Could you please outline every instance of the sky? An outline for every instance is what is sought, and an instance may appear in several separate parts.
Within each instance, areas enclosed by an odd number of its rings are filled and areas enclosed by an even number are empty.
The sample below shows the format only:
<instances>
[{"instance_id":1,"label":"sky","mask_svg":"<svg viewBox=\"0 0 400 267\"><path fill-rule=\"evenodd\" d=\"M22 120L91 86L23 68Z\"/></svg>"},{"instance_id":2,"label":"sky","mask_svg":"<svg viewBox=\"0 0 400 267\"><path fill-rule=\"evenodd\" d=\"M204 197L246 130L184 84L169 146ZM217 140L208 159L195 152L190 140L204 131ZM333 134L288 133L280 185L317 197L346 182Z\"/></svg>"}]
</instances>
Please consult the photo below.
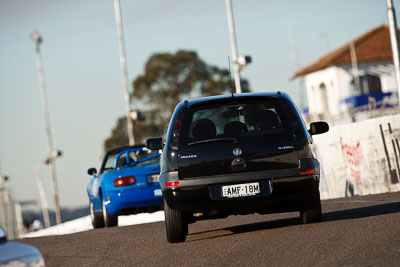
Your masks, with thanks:
<instances>
[{"instance_id":1,"label":"sky","mask_svg":"<svg viewBox=\"0 0 400 267\"><path fill-rule=\"evenodd\" d=\"M86 187L91 177L85 173L89 167L99 168L103 154L103 142L111 133L117 119L125 114L123 84L113 0L0 0L0 172L10 178L6 185L11 190L15 201L40 201L36 177L41 176L44 182L50 207L54 207L50 168L42 163L48 153L34 45L29 35L37 30L43 38L41 49L54 147L63 151L63 155L56 160L57 176L61 208L73 208L88 205ZM251 89L256 92L281 90L289 93L300 106L305 101L298 98L295 83L292 79L294 67L293 53L300 67L306 66L332 50L336 49L373 28L387 23L386 0L279 0L232 0L238 52L239 56L250 55L254 61L241 71L241 77L248 79ZM144 72L144 64L153 53L167 52L174 53L180 49L194 50L207 63L223 68L228 68L228 58L231 54L226 8L224 0L187 1L183 0L120 0L130 87L133 80ZM400 8L400 0L393 0L397 18Z\"/></svg>"}]
</instances>

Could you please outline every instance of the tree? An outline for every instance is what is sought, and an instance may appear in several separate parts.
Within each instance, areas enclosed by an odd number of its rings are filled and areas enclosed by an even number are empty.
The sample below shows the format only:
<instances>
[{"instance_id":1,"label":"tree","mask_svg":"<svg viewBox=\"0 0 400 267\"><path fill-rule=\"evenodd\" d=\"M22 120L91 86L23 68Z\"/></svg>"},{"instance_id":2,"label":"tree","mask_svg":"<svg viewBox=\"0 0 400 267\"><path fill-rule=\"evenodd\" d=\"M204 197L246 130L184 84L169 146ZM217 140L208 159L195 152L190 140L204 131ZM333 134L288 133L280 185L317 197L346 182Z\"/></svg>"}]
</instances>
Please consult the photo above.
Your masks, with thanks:
<instances>
[{"instance_id":1,"label":"tree","mask_svg":"<svg viewBox=\"0 0 400 267\"><path fill-rule=\"evenodd\" d=\"M136 142L144 142L147 137L156 136L161 136L165 134L171 115L175 107L180 101L198 97L230 93L234 84L227 69L221 69L215 66L209 65L199 58L196 52L192 51L180 50L174 54L166 53L157 53L152 55L148 60L145 66L145 72L134 80L133 85L134 90L132 96L134 107L139 108L146 118L145 122L135 121L134 125L135 127L134 133ZM113 130L111 135L105 142L104 146L106 150L115 147L128 144L128 138L126 132L126 118L119 118L116 125ZM249 92L249 83L245 80L241 80L242 92Z\"/></svg>"}]
</instances>

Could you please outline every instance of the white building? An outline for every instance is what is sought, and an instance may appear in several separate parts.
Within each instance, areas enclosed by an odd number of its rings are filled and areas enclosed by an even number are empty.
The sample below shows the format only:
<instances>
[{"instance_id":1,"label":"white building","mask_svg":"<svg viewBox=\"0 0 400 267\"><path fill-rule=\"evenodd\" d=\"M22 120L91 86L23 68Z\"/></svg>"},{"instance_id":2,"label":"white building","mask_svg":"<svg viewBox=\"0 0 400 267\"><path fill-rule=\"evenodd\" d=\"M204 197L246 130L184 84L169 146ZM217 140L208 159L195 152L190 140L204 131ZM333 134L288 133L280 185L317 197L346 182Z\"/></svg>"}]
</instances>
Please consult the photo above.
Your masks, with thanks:
<instances>
[{"instance_id":1,"label":"white building","mask_svg":"<svg viewBox=\"0 0 400 267\"><path fill-rule=\"evenodd\" d=\"M393 103L397 98L397 92L389 30L388 26L381 26L373 29L338 49L321 58L315 62L295 73L296 78L303 76L307 93L309 115L323 119L331 119L340 117L350 111L355 111L367 105L382 106L387 106Z\"/></svg>"}]
</instances>

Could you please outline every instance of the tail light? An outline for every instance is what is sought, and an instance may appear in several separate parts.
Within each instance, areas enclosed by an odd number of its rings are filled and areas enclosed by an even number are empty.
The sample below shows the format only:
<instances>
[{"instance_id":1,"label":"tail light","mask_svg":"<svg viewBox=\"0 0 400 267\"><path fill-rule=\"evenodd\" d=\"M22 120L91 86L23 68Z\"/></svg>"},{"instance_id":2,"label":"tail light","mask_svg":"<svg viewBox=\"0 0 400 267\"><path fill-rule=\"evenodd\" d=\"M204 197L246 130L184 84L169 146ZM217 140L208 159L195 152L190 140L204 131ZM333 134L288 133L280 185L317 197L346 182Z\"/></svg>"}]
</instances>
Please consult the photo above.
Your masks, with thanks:
<instances>
[{"instance_id":1,"label":"tail light","mask_svg":"<svg viewBox=\"0 0 400 267\"><path fill-rule=\"evenodd\" d=\"M176 182L167 182L166 185L168 187L179 187L180 186L180 182L178 181L174 181Z\"/></svg>"},{"instance_id":2,"label":"tail light","mask_svg":"<svg viewBox=\"0 0 400 267\"><path fill-rule=\"evenodd\" d=\"M136 178L133 176L128 176L126 177L120 177L116 179L115 179L113 183L115 187L120 187L132 185L136 183Z\"/></svg>"},{"instance_id":3,"label":"tail light","mask_svg":"<svg viewBox=\"0 0 400 267\"><path fill-rule=\"evenodd\" d=\"M312 147L308 144L306 144L303 149L298 152L299 158L300 159L314 158L313 155L311 148Z\"/></svg>"},{"instance_id":4,"label":"tail light","mask_svg":"<svg viewBox=\"0 0 400 267\"><path fill-rule=\"evenodd\" d=\"M174 122L174 124L172 130L172 137L170 141L170 144L171 148L176 149L174 150L178 149L178 146L179 138L183 123L185 112L185 110L181 110L178 114Z\"/></svg>"},{"instance_id":5,"label":"tail light","mask_svg":"<svg viewBox=\"0 0 400 267\"><path fill-rule=\"evenodd\" d=\"M316 171L313 169L306 169L308 170L304 170L300 171L300 174L303 175L309 175L314 173Z\"/></svg>"}]
</instances>

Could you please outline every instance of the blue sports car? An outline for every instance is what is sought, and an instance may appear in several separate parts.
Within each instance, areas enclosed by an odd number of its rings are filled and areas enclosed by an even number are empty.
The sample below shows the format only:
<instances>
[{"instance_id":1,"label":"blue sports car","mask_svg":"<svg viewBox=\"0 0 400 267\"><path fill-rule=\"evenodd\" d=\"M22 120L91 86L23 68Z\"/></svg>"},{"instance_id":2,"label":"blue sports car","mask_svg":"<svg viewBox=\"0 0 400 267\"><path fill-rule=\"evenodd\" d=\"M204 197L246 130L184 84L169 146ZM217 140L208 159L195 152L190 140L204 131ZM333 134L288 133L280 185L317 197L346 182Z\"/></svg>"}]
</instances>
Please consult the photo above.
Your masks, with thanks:
<instances>
[{"instance_id":1,"label":"blue sports car","mask_svg":"<svg viewBox=\"0 0 400 267\"><path fill-rule=\"evenodd\" d=\"M138 146L130 146L113 149L106 152L98 174L96 168L91 168L86 172L93 177L90 181L87 187L91 219L94 228L118 226L118 215L123 215L132 214L145 211L153 211L162 208L163 199L159 183L160 163L159 165L160 151L156 150L150 150L142 145Z\"/></svg>"}]
</instances>

